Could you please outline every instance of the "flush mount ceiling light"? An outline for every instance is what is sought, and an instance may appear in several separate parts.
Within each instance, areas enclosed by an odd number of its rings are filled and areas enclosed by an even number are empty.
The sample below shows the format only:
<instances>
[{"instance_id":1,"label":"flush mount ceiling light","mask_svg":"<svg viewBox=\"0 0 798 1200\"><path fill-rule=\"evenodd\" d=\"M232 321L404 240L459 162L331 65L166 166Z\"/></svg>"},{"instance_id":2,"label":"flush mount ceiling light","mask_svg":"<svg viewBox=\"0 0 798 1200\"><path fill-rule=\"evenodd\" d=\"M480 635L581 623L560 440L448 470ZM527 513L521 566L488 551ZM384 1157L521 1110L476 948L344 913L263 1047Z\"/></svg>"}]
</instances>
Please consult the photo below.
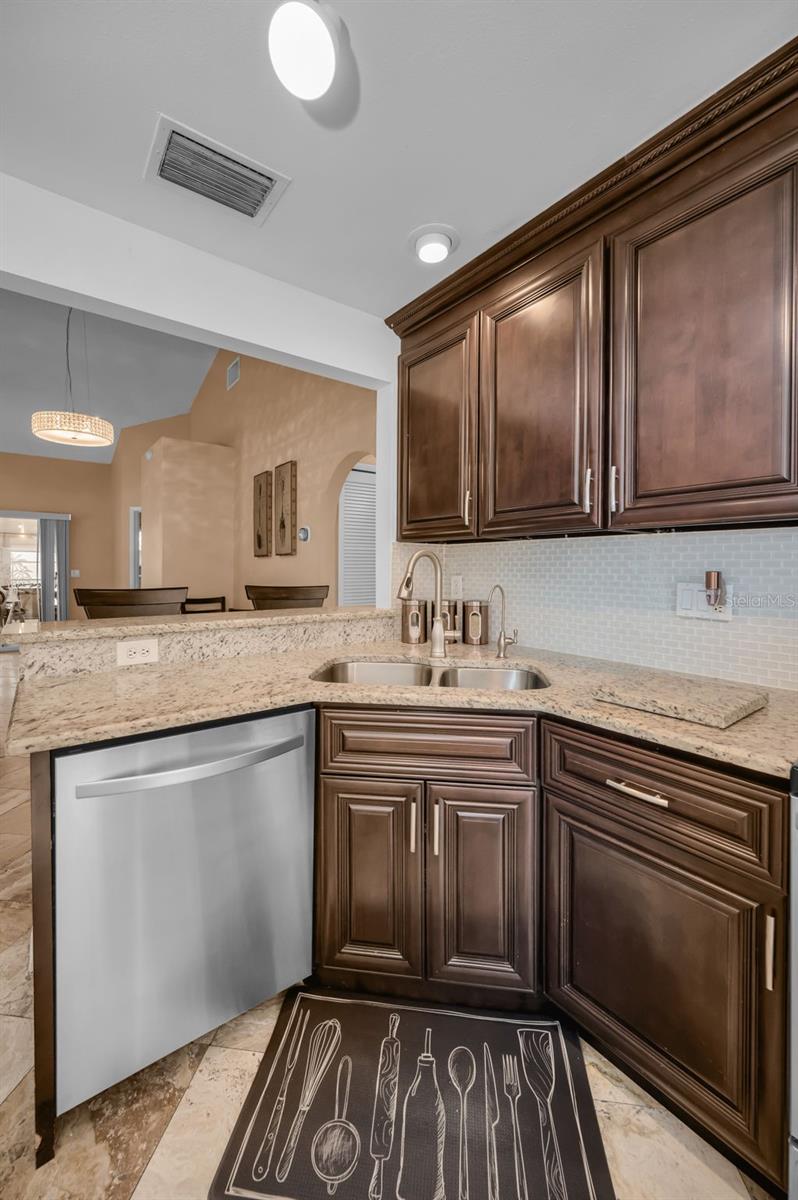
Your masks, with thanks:
<instances>
[{"instance_id":1,"label":"flush mount ceiling light","mask_svg":"<svg viewBox=\"0 0 798 1200\"><path fill-rule=\"evenodd\" d=\"M456 248L459 242L459 238L455 230L450 226L438 224L428 224L413 231L410 235L408 240L411 251L420 261L426 264L438 264L444 261Z\"/></svg>"},{"instance_id":2,"label":"flush mount ceiling light","mask_svg":"<svg viewBox=\"0 0 798 1200\"><path fill-rule=\"evenodd\" d=\"M338 44L338 19L328 6L315 0L288 0L276 9L269 26L268 44L271 61L279 80L290 93L302 100L317 100L329 90L335 75Z\"/></svg>"},{"instance_id":3,"label":"flush mount ceiling light","mask_svg":"<svg viewBox=\"0 0 798 1200\"><path fill-rule=\"evenodd\" d=\"M70 345L70 330L72 311L71 307L67 311L66 332L66 385L68 408L63 410L46 410L34 412L31 421L31 428L34 435L43 440L62 444L95 447L112 445L114 440L113 424L102 418L88 413L75 411L72 396L72 378L69 353ZM86 377L87 399L90 404L86 328L84 312L84 346L86 362Z\"/></svg>"}]
</instances>

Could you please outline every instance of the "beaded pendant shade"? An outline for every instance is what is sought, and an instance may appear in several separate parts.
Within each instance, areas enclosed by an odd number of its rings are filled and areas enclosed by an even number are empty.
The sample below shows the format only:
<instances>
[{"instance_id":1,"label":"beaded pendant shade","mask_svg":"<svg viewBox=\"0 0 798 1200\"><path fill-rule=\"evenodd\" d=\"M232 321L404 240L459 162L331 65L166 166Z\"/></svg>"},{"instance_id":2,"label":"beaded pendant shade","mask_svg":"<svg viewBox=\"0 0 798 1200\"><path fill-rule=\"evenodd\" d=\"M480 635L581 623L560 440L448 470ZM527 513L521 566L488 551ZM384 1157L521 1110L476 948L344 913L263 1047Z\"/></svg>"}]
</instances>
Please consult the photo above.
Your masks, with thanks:
<instances>
[{"instance_id":1,"label":"beaded pendant shade","mask_svg":"<svg viewBox=\"0 0 798 1200\"><path fill-rule=\"evenodd\" d=\"M46 441L69 445L95 447L112 445L114 441L114 426L103 418L87 413L75 411L72 399L72 380L69 354L72 308L68 309L66 327L66 385L68 408L61 410L43 410L32 413L31 428L35 436ZM89 383L85 317L84 313L84 348L86 355L86 369L87 399L89 396Z\"/></svg>"}]
</instances>

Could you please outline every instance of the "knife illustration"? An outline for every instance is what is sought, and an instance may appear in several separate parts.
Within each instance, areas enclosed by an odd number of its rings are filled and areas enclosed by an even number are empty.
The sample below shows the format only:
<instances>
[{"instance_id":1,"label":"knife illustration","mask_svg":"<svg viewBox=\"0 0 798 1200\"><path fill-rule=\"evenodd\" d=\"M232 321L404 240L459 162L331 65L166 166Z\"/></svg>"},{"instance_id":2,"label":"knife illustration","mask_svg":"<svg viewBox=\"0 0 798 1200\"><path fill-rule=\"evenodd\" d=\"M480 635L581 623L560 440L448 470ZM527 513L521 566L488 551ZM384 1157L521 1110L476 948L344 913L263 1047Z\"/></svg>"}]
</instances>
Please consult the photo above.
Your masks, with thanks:
<instances>
[{"instance_id":1,"label":"knife illustration","mask_svg":"<svg viewBox=\"0 0 798 1200\"><path fill-rule=\"evenodd\" d=\"M261 1181L269 1171L273 1152L284 1111L287 1092L298 1057L309 1017L309 1011L305 1011L300 1017L295 1029L290 1043L282 1079L267 1127L252 1169L252 1176L255 1181Z\"/></svg>"},{"instance_id":2,"label":"knife illustration","mask_svg":"<svg viewBox=\"0 0 798 1200\"><path fill-rule=\"evenodd\" d=\"M485 1120L487 1155L488 1200L499 1200L499 1184L496 1139L496 1130L500 1117L498 1096L494 1068L489 1047L483 1042L483 1050L485 1081Z\"/></svg>"},{"instance_id":3,"label":"knife illustration","mask_svg":"<svg viewBox=\"0 0 798 1200\"><path fill-rule=\"evenodd\" d=\"M395 1035L400 1019L398 1013L391 1013L389 1020L389 1034L382 1040L375 1092L371 1132L370 1153L375 1162L368 1193L369 1200L382 1200L384 1162L391 1156L394 1132L401 1044Z\"/></svg>"}]
</instances>

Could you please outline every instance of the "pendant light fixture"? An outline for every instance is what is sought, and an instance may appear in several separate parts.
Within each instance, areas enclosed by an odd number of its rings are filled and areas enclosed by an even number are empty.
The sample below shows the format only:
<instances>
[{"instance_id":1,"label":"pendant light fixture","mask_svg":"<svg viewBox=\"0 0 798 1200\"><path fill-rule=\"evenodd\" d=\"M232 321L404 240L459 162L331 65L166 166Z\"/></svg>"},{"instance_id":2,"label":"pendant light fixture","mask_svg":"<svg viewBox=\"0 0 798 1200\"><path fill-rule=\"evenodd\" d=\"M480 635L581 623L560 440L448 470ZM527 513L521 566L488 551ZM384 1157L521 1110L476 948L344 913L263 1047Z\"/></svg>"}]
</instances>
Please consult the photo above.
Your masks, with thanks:
<instances>
[{"instance_id":1,"label":"pendant light fixture","mask_svg":"<svg viewBox=\"0 0 798 1200\"><path fill-rule=\"evenodd\" d=\"M31 422L31 428L34 435L43 440L68 445L95 447L112 445L114 441L114 426L102 417L75 411L72 393L72 378L70 360L70 329L73 310L71 306L67 311L66 328L66 391L68 408L61 410L33 412ZM87 403L90 404L89 376L86 327L86 317L84 312L84 351L85 355Z\"/></svg>"}]
</instances>

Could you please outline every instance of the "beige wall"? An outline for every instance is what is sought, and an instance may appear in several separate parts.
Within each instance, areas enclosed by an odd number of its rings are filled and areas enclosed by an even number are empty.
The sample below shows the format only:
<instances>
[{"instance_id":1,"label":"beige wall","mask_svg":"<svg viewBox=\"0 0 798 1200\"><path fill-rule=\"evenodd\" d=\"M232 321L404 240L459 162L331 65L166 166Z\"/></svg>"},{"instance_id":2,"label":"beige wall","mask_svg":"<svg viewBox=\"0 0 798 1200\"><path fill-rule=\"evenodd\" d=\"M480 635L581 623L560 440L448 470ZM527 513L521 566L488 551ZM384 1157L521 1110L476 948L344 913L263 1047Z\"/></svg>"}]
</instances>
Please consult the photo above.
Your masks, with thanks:
<instances>
[{"instance_id":1,"label":"beige wall","mask_svg":"<svg viewBox=\"0 0 798 1200\"><path fill-rule=\"evenodd\" d=\"M111 501L113 509L113 577L109 586L124 588L130 586L129 573L129 511L131 507L140 507L142 502L141 472L144 453L161 437L189 437L189 414L183 415L129 427L120 431L111 468Z\"/></svg>"},{"instance_id":2,"label":"beige wall","mask_svg":"<svg viewBox=\"0 0 798 1200\"><path fill-rule=\"evenodd\" d=\"M247 607L244 584L330 584L329 606L336 603L337 567L337 511L339 492L353 464L376 453L376 397L373 391L249 357L241 357L241 381L228 393L225 388L226 367L235 355L219 351L194 402L191 414L191 439L227 445L236 449L234 607ZM298 526L307 525L312 530L310 543L299 543L296 556L254 557L252 541L252 492L254 475L290 459L297 460Z\"/></svg>"},{"instance_id":3,"label":"beige wall","mask_svg":"<svg viewBox=\"0 0 798 1200\"><path fill-rule=\"evenodd\" d=\"M80 578L71 580L71 586L103 587L109 585L113 562L113 525L111 505L111 465L35 456L0 453L0 510L70 513L70 568L80 570ZM70 617L80 617L84 611L76 606L70 589Z\"/></svg>"},{"instance_id":4,"label":"beige wall","mask_svg":"<svg viewBox=\"0 0 798 1200\"><path fill-rule=\"evenodd\" d=\"M151 449L151 458L142 460L142 586L189 586L189 596L232 596L234 560L234 501L236 454L231 447L172 438L160 438Z\"/></svg>"}]
</instances>

